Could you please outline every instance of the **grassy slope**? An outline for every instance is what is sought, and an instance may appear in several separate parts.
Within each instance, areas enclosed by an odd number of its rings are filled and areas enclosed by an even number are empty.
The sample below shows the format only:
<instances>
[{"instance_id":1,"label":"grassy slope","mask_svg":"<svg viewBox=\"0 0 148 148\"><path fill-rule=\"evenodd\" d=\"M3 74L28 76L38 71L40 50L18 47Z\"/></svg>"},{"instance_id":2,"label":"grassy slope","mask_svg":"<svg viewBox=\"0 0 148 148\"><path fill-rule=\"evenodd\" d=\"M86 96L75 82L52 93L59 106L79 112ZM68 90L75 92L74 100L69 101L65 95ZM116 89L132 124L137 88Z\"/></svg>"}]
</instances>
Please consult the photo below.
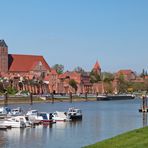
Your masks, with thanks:
<instances>
[{"instance_id":1,"label":"grassy slope","mask_svg":"<svg viewBox=\"0 0 148 148\"><path fill-rule=\"evenodd\" d=\"M133 131L128 132L117 136L110 139L105 140L89 146L84 147L87 148L148 148L148 127L144 127L146 128L137 129Z\"/></svg>"}]
</instances>

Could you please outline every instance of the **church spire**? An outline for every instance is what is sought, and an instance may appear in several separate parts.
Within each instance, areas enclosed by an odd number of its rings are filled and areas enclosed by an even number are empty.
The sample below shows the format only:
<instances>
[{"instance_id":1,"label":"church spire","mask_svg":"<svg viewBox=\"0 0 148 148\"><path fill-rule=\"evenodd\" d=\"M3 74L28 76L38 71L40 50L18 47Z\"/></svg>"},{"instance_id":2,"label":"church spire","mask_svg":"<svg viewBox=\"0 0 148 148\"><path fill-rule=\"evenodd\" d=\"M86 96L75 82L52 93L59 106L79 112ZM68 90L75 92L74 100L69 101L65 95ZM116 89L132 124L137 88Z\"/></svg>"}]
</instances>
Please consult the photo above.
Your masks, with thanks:
<instances>
[{"instance_id":1,"label":"church spire","mask_svg":"<svg viewBox=\"0 0 148 148\"><path fill-rule=\"evenodd\" d=\"M100 69L101 69L100 66L99 61L98 63L98 59L95 64L93 69L95 70Z\"/></svg>"},{"instance_id":2,"label":"church spire","mask_svg":"<svg viewBox=\"0 0 148 148\"><path fill-rule=\"evenodd\" d=\"M4 40L0 40L0 72L8 72L8 47Z\"/></svg>"},{"instance_id":3,"label":"church spire","mask_svg":"<svg viewBox=\"0 0 148 148\"><path fill-rule=\"evenodd\" d=\"M97 60L93 68L93 71L99 74L100 76L101 74L101 68L99 63L98 60Z\"/></svg>"},{"instance_id":4,"label":"church spire","mask_svg":"<svg viewBox=\"0 0 148 148\"><path fill-rule=\"evenodd\" d=\"M8 47L4 40L0 40L0 47L7 48L8 48Z\"/></svg>"}]
</instances>

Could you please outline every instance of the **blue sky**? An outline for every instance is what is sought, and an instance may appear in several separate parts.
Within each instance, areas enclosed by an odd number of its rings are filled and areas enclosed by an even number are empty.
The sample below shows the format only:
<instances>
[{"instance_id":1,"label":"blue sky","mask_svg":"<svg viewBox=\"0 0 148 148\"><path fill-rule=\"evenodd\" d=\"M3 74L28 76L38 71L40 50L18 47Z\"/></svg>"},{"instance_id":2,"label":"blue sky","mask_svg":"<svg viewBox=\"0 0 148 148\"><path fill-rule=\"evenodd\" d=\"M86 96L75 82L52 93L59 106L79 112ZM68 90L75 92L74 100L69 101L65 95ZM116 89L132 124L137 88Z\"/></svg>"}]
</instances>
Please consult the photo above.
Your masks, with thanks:
<instances>
[{"instance_id":1,"label":"blue sky","mask_svg":"<svg viewBox=\"0 0 148 148\"><path fill-rule=\"evenodd\" d=\"M147 70L148 52L148 0L26 0L22 1L18 0L0 0L0 38L5 40L9 48L9 53L43 55L50 66L51 66L57 63L65 65L65 70L72 70L77 66L82 66L86 71L90 71L97 59L99 61L103 71L115 72L120 69L131 69L140 73L143 68Z\"/></svg>"}]
</instances>

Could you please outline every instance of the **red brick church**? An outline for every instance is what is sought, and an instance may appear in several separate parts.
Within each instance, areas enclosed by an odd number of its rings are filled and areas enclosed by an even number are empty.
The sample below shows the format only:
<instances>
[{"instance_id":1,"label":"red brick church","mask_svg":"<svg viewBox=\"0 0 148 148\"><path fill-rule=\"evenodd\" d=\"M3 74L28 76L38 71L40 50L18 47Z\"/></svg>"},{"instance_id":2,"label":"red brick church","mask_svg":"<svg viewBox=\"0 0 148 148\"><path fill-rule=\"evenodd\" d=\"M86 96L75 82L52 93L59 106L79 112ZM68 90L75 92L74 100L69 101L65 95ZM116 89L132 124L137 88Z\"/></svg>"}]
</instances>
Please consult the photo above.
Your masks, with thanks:
<instances>
[{"instance_id":1,"label":"red brick church","mask_svg":"<svg viewBox=\"0 0 148 148\"><path fill-rule=\"evenodd\" d=\"M12 54L8 54L8 47L4 40L0 40L0 72L3 73L23 73L40 72L47 73L50 69L50 68L47 63L43 57L43 56L32 55L28 55Z\"/></svg>"},{"instance_id":2,"label":"red brick church","mask_svg":"<svg viewBox=\"0 0 148 148\"><path fill-rule=\"evenodd\" d=\"M45 83L44 82L44 77L46 77L48 75L52 75L53 71L49 66L43 57L43 56L36 55L32 55L12 54L8 54L8 47L4 40L0 40L0 77L3 81L3 85L6 85L14 88L19 91L28 91L33 93L34 94L38 94L47 93L49 92L48 87L49 86Z\"/></svg>"}]
</instances>

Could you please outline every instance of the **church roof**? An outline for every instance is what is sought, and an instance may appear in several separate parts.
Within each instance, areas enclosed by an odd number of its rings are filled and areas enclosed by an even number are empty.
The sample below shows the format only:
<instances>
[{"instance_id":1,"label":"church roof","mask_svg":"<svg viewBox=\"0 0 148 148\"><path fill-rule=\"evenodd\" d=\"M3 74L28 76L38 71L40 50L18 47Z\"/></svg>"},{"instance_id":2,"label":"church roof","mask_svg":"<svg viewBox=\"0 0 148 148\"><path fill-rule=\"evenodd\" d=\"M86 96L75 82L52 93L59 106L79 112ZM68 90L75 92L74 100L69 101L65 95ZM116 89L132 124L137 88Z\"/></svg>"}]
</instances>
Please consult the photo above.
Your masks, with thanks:
<instances>
[{"instance_id":1,"label":"church roof","mask_svg":"<svg viewBox=\"0 0 148 148\"><path fill-rule=\"evenodd\" d=\"M12 72L27 72L32 70L34 64L38 62L41 62L46 69L49 70L50 70L50 69L49 65L48 65L43 57L44 56L30 55L20 55L14 54L10 54L8 55L9 67L9 71Z\"/></svg>"}]
</instances>

